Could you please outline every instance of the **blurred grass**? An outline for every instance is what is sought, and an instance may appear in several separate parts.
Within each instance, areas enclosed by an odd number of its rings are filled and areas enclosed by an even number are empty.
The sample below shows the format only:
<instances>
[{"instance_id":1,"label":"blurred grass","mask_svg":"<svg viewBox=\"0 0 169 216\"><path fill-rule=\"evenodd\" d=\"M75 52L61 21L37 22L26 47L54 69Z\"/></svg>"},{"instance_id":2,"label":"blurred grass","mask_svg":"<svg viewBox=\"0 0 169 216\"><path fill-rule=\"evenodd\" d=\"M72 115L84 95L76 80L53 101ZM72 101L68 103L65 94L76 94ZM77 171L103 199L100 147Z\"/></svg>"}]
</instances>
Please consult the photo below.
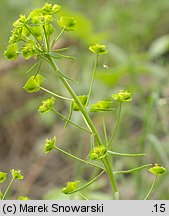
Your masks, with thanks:
<instances>
[{"instance_id":1,"label":"blurred grass","mask_svg":"<svg viewBox=\"0 0 169 216\"><path fill-rule=\"evenodd\" d=\"M100 59L91 100L91 104L98 100L107 98L120 89L129 89L133 94L133 102L129 104L124 104L120 125L113 149L122 152L144 152L148 155L142 159L130 159L116 157L114 161L116 170L132 168L147 163L158 163L169 169L169 150L168 146L169 140L169 108L168 104L169 90L168 86L169 52L169 28L168 24L169 16L168 12L169 4L168 0L155 1L151 0L146 1L138 0L102 0L84 1L80 0L58 1L51 1L51 3L57 3L63 6L62 15L75 16L78 21L78 31L70 34L66 33L61 43L70 44L69 54L74 54L78 60L62 60L59 64L69 75L84 84L72 85L78 94L85 94L87 91L94 60L87 47L94 42L102 42L107 45L109 53ZM58 144L72 152L85 158L89 149L89 137L85 134L78 134L74 128L63 129L64 122L50 113L47 117L39 115L36 110L42 99L48 96L40 92L38 96L25 93L22 87L28 76L25 72L32 64L31 60L27 63L18 63L17 67L13 67L9 70L0 70L1 79L0 84L0 159L1 169L8 170L12 168L21 168L25 175L31 172L32 166L36 174L36 166L42 167L38 174L26 179L22 187L16 186L12 195L15 199L17 192L24 192L25 185L29 186L28 195L35 199L44 197L50 199L49 191L55 188L63 187L68 180L72 180L76 177L85 181L89 179L92 174L92 170L85 167L81 170L81 164L66 159L60 154L44 156L44 164L39 165L35 158L41 158L42 152L43 139L56 133L58 138ZM35 1L31 0L19 1L5 0L0 8L0 30L1 34L0 41L1 68L8 64L4 59L2 54L6 47L13 23L19 14L28 13L32 8L42 6L45 0ZM151 175L146 170L132 175L117 176L122 199L143 199L152 181ZM158 180L155 192L152 195L151 199L169 199L169 191L168 186L169 176L167 174ZM109 136L113 128L117 114L117 109L111 116L106 114L93 115L93 120L102 133L102 117L107 123L107 129ZM109 199L108 180L104 177L100 188L89 194L89 198L97 197L93 194ZM49 89L58 91L66 95L65 89L51 72L46 81L50 83ZM68 114L69 104L58 101L58 107L63 113ZM51 69L44 65L42 73L47 73ZM73 115L73 119L80 122L81 117ZM51 192L51 197L60 198ZM74 165L69 167L70 163Z\"/></svg>"}]
</instances>

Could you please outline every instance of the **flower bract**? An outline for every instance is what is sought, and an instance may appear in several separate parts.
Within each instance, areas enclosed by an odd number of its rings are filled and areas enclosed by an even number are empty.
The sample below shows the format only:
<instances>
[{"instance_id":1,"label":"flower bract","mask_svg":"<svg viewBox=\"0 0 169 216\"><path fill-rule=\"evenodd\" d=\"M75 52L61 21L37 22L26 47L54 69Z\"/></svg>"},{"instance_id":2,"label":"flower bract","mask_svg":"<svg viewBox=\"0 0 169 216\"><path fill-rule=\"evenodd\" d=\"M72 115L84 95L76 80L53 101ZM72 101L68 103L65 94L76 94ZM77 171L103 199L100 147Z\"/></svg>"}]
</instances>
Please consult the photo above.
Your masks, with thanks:
<instances>
[{"instance_id":1,"label":"flower bract","mask_svg":"<svg viewBox=\"0 0 169 216\"><path fill-rule=\"evenodd\" d=\"M72 192L77 189L79 182L80 181L75 181L73 182L68 182L65 188L64 187L62 191L64 192L62 193L68 194Z\"/></svg>"},{"instance_id":2,"label":"flower bract","mask_svg":"<svg viewBox=\"0 0 169 216\"><path fill-rule=\"evenodd\" d=\"M48 139L48 137L45 141L44 148L44 152L47 153L51 152L54 148L56 143L56 138L54 135L53 139Z\"/></svg>"},{"instance_id":3,"label":"flower bract","mask_svg":"<svg viewBox=\"0 0 169 216\"><path fill-rule=\"evenodd\" d=\"M45 113L51 111L53 108L55 103L55 99L56 98L53 97L49 98L45 100L42 101L42 105L39 107L38 112L43 113Z\"/></svg>"},{"instance_id":4,"label":"flower bract","mask_svg":"<svg viewBox=\"0 0 169 216\"><path fill-rule=\"evenodd\" d=\"M130 92L122 90L120 90L120 92L116 94L113 94L111 95L113 99L119 102L127 102L132 101L132 96Z\"/></svg>"},{"instance_id":5,"label":"flower bract","mask_svg":"<svg viewBox=\"0 0 169 216\"><path fill-rule=\"evenodd\" d=\"M98 101L98 102L92 105L90 109L91 112L99 112L108 111L112 111L113 110L112 107L112 101Z\"/></svg>"},{"instance_id":6,"label":"flower bract","mask_svg":"<svg viewBox=\"0 0 169 216\"><path fill-rule=\"evenodd\" d=\"M3 183L6 179L7 173L3 172L0 172L0 183Z\"/></svg>"},{"instance_id":7,"label":"flower bract","mask_svg":"<svg viewBox=\"0 0 169 216\"><path fill-rule=\"evenodd\" d=\"M40 87L43 83L45 79L44 77L39 74L35 75L37 76L32 76L28 79L23 88L28 92L38 92L40 89Z\"/></svg>"},{"instance_id":8,"label":"flower bract","mask_svg":"<svg viewBox=\"0 0 169 216\"><path fill-rule=\"evenodd\" d=\"M99 44L95 44L95 45L89 47L89 50L94 53L97 54L104 54L108 52L106 49L106 46L104 45Z\"/></svg>"},{"instance_id":9,"label":"flower bract","mask_svg":"<svg viewBox=\"0 0 169 216\"><path fill-rule=\"evenodd\" d=\"M97 146L92 149L89 154L90 159L92 160L96 160L104 158L107 152L107 148L103 145L99 146Z\"/></svg>"},{"instance_id":10,"label":"flower bract","mask_svg":"<svg viewBox=\"0 0 169 216\"><path fill-rule=\"evenodd\" d=\"M165 168L161 166L161 167L157 164L155 164L155 166L149 169L149 171L157 176L165 173L166 172L166 168Z\"/></svg>"},{"instance_id":11,"label":"flower bract","mask_svg":"<svg viewBox=\"0 0 169 216\"><path fill-rule=\"evenodd\" d=\"M85 107L87 104L86 105L87 101L87 95L81 95L79 96L78 97L78 98L83 106ZM75 111L79 111L80 110L78 105L76 104L78 103L73 102L73 110Z\"/></svg>"},{"instance_id":12,"label":"flower bract","mask_svg":"<svg viewBox=\"0 0 169 216\"><path fill-rule=\"evenodd\" d=\"M12 169L11 172L13 179L23 180L22 179L24 178L21 173L21 170L17 169L19 170L16 170Z\"/></svg>"},{"instance_id":13,"label":"flower bract","mask_svg":"<svg viewBox=\"0 0 169 216\"><path fill-rule=\"evenodd\" d=\"M64 31L75 31L76 29L76 20L74 18L70 18L68 17L62 16L57 22L59 26L60 27L64 29L66 30Z\"/></svg>"}]
</instances>

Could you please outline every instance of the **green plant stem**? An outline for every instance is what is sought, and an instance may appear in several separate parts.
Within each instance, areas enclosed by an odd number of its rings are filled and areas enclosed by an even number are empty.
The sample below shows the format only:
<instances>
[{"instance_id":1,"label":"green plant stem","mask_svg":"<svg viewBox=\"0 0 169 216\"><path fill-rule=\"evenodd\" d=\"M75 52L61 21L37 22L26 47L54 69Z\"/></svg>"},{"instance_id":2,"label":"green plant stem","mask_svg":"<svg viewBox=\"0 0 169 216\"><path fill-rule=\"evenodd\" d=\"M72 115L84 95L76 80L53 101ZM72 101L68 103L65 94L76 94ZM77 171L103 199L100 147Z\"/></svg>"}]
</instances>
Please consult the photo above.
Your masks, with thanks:
<instances>
[{"instance_id":1,"label":"green plant stem","mask_svg":"<svg viewBox=\"0 0 169 216\"><path fill-rule=\"evenodd\" d=\"M81 103L79 99L76 95L73 90L70 86L66 79L62 76L61 76L59 72L59 76L62 82L74 100L78 106L91 131L92 131L95 136L95 138L97 141L98 145L103 145L103 143L99 135L95 126L89 116L86 110L86 109ZM101 161L104 161L105 168L107 169L107 173L111 182L112 188L115 193L118 193L116 182L113 172L112 168L111 167L110 163L106 158ZM60 72L57 66L53 60L49 55L48 58L49 63L50 61L54 69L57 73L57 75L59 71Z\"/></svg>"},{"instance_id":2,"label":"green plant stem","mask_svg":"<svg viewBox=\"0 0 169 216\"><path fill-rule=\"evenodd\" d=\"M4 200L12 184L14 180L14 179L13 177L9 184L6 190L1 199L2 200Z\"/></svg>"},{"instance_id":3,"label":"green plant stem","mask_svg":"<svg viewBox=\"0 0 169 216\"><path fill-rule=\"evenodd\" d=\"M90 162L86 161L71 154L56 146L54 147L57 151L58 150L70 157L71 157L79 161L84 163L95 167L100 169L104 170L104 168L96 164L94 164Z\"/></svg>"},{"instance_id":4,"label":"green plant stem","mask_svg":"<svg viewBox=\"0 0 169 216\"><path fill-rule=\"evenodd\" d=\"M156 174L156 176L149 191L145 198L144 199L144 200L148 200L147 199L151 193L154 187L158 176Z\"/></svg>"},{"instance_id":5,"label":"green plant stem","mask_svg":"<svg viewBox=\"0 0 169 216\"><path fill-rule=\"evenodd\" d=\"M103 128L105 140L106 146L108 143L107 132L105 122L103 117Z\"/></svg>"},{"instance_id":6,"label":"green plant stem","mask_svg":"<svg viewBox=\"0 0 169 216\"><path fill-rule=\"evenodd\" d=\"M118 193L117 185L114 175L112 171L112 166L110 162L109 161L107 156L105 156L102 160L104 165L105 165L106 170L110 180L112 188L114 192L114 193Z\"/></svg>"},{"instance_id":7,"label":"green plant stem","mask_svg":"<svg viewBox=\"0 0 169 216\"><path fill-rule=\"evenodd\" d=\"M120 102L120 105L118 115L116 122L116 125L111 137L109 142L108 147L110 146L113 141L115 137L115 135L117 131L119 125L121 113L122 107L122 102Z\"/></svg>"},{"instance_id":8,"label":"green plant stem","mask_svg":"<svg viewBox=\"0 0 169 216\"><path fill-rule=\"evenodd\" d=\"M99 175L98 175L86 184L83 186L69 193L70 194L72 194L84 189L90 185L98 179L105 171L101 171L103 172L99 173Z\"/></svg>"},{"instance_id":9,"label":"green plant stem","mask_svg":"<svg viewBox=\"0 0 169 216\"><path fill-rule=\"evenodd\" d=\"M73 106L74 102L73 101L70 105L69 115L68 115L67 119L68 119L65 124L64 128L65 126L65 129L68 125L69 121L67 121L70 120L71 122L70 118L71 120L73 110Z\"/></svg>"},{"instance_id":10,"label":"green plant stem","mask_svg":"<svg viewBox=\"0 0 169 216\"><path fill-rule=\"evenodd\" d=\"M38 74L42 63L42 58L41 61L39 63L38 67L34 76L34 80Z\"/></svg>"},{"instance_id":11,"label":"green plant stem","mask_svg":"<svg viewBox=\"0 0 169 216\"><path fill-rule=\"evenodd\" d=\"M49 51L49 41L48 36L46 32L45 25L43 25L44 35L45 35L46 47L48 53Z\"/></svg>"},{"instance_id":12,"label":"green plant stem","mask_svg":"<svg viewBox=\"0 0 169 216\"><path fill-rule=\"evenodd\" d=\"M63 96L57 94L49 90L48 90L45 88L41 86L39 86L40 89L58 98L70 101L73 101L73 99L67 98Z\"/></svg>"},{"instance_id":13,"label":"green plant stem","mask_svg":"<svg viewBox=\"0 0 169 216\"><path fill-rule=\"evenodd\" d=\"M99 145L102 145L102 141L93 123L88 115L86 110L84 106L81 103L81 102L74 92L73 89L72 89L67 81L63 76L59 75L60 78L63 83L70 94L78 106L82 113L85 119L89 126L91 131L92 131L94 135L95 134L96 139ZM57 66L51 57L48 57L48 59L52 64L54 68L55 71L59 71L60 72Z\"/></svg>"},{"instance_id":14,"label":"green plant stem","mask_svg":"<svg viewBox=\"0 0 169 216\"><path fill-rule=\"evenodd\" d=\"M54 45L62 35L64 33L65 29L64 27L61 32L59 34L56 39L54 39L53 43L52 41L51 49L52 49Z\"/></svg>"},{"instance_id":15,"label":"green plant stem","mask_svg":"<svg viewBox=\"0 0 169 216\"><path fill-rule=\"evenodd\" d=\"M36 63L30 68L25 72L28 73L38 66L39 64L42 60L41 58L37 63Z\"/></svg>"},{"instance_id":16,"label":"green plant stem","mask_svg":"<svg viewBox=\"0 0 169 216\"><path fill-rule=\"evenodd\" d=\"M98 61L99 54L97 54L96 57L93 70L91 83L90 86L88 95L86 103L88 105L90 97L91 94L94 81L96 72L96 69Z\"/></svg>"},{"instance_id":17,"label":"green plant stem","mask_svg":"<svg viewBox=\"0 0 169 216\"><path fill-rule=\"evenodd\" d=\"M84 200L88 200L89 199L80 193L78 192L76 193L84 199Z\"/></svg>"},{"instance_id":18,"label":"green plant stem","mask_svg":"<svg viewBox=\"0 0 169 216\"><path fill-rule=\"evenodd\" d=\"M81 126L75 123L69 119L67 118L56 110L54 109L51 110L60 116L65 120L68 122L69 122L73 125L91 134L92 132Z\"/></svg>"}]
</instances>

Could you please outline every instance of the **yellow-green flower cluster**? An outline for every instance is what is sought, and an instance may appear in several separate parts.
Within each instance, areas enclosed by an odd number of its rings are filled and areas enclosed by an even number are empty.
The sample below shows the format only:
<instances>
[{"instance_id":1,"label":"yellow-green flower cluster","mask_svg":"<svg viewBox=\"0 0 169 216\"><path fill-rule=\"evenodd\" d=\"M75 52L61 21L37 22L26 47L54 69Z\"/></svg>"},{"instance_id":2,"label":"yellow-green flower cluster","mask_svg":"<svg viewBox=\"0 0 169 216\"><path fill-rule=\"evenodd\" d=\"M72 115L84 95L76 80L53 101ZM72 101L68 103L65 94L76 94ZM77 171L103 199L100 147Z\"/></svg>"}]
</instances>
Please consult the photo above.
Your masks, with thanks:
<instances>
[{"instance_id":1,"label":"yellow-green flower cluster","mask_svg":"<svg viewBox=\"0 0 169 216\"><path fill-rule=\"evenodd\" d=\"M42 105L39 107L38 112L42 113L46 113L52 110L55 104L55 99L56 98L52 97L50 98L49 98L45 100L42 101Z\"/></svg>"},{"instance_id":2,"label":"yellow-green flower cluster","mask_svg":"<svg viewBox=\"0 0 169 216\"><path fill-rule=\"evenodd\" d=\"M37 76L32 76L28 79L23 88L28 92L38 92L40 89L40 87L43 83L45 79L44 77L39 74L35 75Z\"/></svg>"},{"instance_id":3,"label":"yellow-green flower cluster","mask_svg":"<svg viewBox=\"0 0 169 216\"><path fill-rule=\"evenodd\" d=\"M75 181L73 182L69 182L67 183L65 189L64 187L62 191L64 192L62 193L68 194L72 192L77 189L78 185L79 185L79 181Z\"/></svg>"},{"instance_id":4,"label":"yellow-green flower cluster","mask_svg":"<svg viewBox=\"0 0 169 216\"><path fill-rule=\"evenodd\" d=\"M52 139L48 139L48 137L45 141L44 148L44 152L47 153L51 152L54 148L56 143L56 139L55 135Z\"/></svg>"},{"instance_id":5,"label":"yellow-green flower cluster","mask_svg":"<svg viewBox=\"0 0 169 216\"><path fill-rule=\"evenodd\" d=\"M64 29L66 31L75 31L76 29L76 20L73 18L71 18L63 16L63 17L60 18L57 22L59 26L60 27Z\"/></svg>"},{"instance_id":6,"label":"yellow-green flower cluster","mask_svg":"<svg viewBox=\"0 0 169 216\"><path fill-rule=\"evenodd\" d=\"M97 103L93 104L92 105L90 109L91 112L99 112L108 111L112 111L113 110L112 107L112 101L98 101Z\"/></svg>"},{"instance_id":7,"label":"yellow-green flower cluster","mask_svg":"<svg viewBox=\"0 0 169 216\"><path fill-rule=\"evenodd\" d=\"M112 98L116 101L121 102L127 102L132 101L132 96L130 92L122 90L120 90L120 92L116 94L112 94Z\"/></svg>"},{"instance_id":8,"label":"yellow-green flower cluster","mask_svg":"<svg viewBox=\"0 0 169 216\"><path fill-rule=\"evenodd\" d=\"M107 148L103 145L99 146L97 146L92 149L89 154L91 160L98 160L104 158L107 152Z\"/></svg>"},{"instance_id":9,"label":"yellow-green flower cluster","mask_svg":"<svg viewBox=\"0 0 169 216\"><path fill-rule=\"evenodd\" d=\"M89 49L90 51L96 54L103 54L107 53L106 46L101 44L96 44L89 47Z\"/></svg>"},{"instance_id":10,"label":"yellow-green flower cluster","mask_svg":"<svg viewBox=\"0 0 169 216\"><path fill-rule=\"evenodd\" d=\"M42 8L36 9L30 12L30 14L26 17L27 16L21 14L18 20L16 20L13 24L14 29L12 30L12 34L9 40L9 45L6 50L4 54L7 58L7 59L12 60L16 59L21 52L26 60L32 57L36 58L45 53L43 52L47 50L47 44L50 43L50 35L54 33L55 27L52 23L56 21L54 15L60 11L61 6L57 4L51 5L53 4L46 3ZM74 31L76 28L76 22L74 18L65 17L61 17L57 22L60 27L64 29L64 31Z\"/></svg>"},{"instance_id":11,"label":"yellow-green flower cluster","mask_svg":"<svg viewBox=\"0 0 169 216\"><path fill-rule=\"evenodd\" d=\"M24 178L21 173L21 170L17 169L19 170L16 170L12 169L11 172L13 179L23 180L22 179Z\"/></svg>"},{"instance_id":12,"label":"yellow-green flower cluster","mask_svg":"<svg viewBox=\"0 0 169 216\"><path fill-rule=\"evenodd\" d=\"M159 164L155 164L155 166L149 169L149 171L157 176L165 173L166 172L166 168L165 168L161 166L160 168Z\"/></svg>"},{"instance_id":13,"label":"yellow-green flower cluster","mask_svg":"<svg viewBox=\"0 0 169 216\"><path fill-rule=\"evenodd\" d=\"M86 104L87 102L87 95L81 95L77 97L79 98L77 99L79 99L81 103L84 107L88 105ZM79 111L80 110L78 105L76 104L78 103L73 102L73 110L75 111Z\"/></svg>"}]
</instances>

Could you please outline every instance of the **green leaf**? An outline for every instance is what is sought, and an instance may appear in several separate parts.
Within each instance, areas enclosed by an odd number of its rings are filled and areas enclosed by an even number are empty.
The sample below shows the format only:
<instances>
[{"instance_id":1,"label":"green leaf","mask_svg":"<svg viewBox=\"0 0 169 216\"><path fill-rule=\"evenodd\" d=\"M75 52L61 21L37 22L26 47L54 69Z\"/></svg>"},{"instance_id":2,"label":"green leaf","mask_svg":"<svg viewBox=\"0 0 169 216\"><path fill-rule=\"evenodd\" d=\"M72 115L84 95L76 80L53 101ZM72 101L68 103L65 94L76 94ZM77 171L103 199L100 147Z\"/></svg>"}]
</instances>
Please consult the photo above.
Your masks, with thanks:
<instances>
[{"instance_id":1,"label":"green leaf","mask_svg":"<svg viewBox=\"0 0 169 216\"><path fill-rule=\"evenodd\" d=\"M90 109L90 112L97 112L110 111L114 110L112 107L112 101L98 101L97 103L92 105Z\"/></svg>"},{"instance_id":2,"label":"green leaf","mask_svg":"<svg viewBox=\"0 0 169 216\"><path fill-rule=\"evenodd\" d=\"M149 52L150 56L153 58L157 58L163 55L169 51L169 35L167 34L168 35L164 35L158 38L154 41L153 42L150 47Z\"/></svg>"},{"instance_id":3,"label":"green leaf","mask_svg":"<svg viewBox=\"0 0 169 216\"><path fill-rule=\"evenodd\" d=\"M165 173L166 172L166 168L162 167L161 167L157 164L155 164L155 166L149 169L149 171L157 176Z\"/></svg>"},{"instance_id":4,"label":"green leaf","mask_svg":"<svg viewBox=\"0 0 169 216\"><path fill-rule=\"evenodd\" d=\"M122 156L131 157L144 156L147 154L140 153L136 154L138 153L134 154L130 153L123 153L115 152L108 150L107 152L113 155Z\"/></svg>"},{"instance_id":5,"label":"green leaf","mask_svg":"<svg viewBox=\"0 0 169 216\"><path fill-rule=\"evenodd\" d=\"M49 98L45 100L42 101L42 105L39 107L38 112L42 113L46 113L52 110L55 104L55 99L56 98L52 97L50 98Z\"/></svg>"},{"instance_id":6,"label":"green leaf","mask_svg":"<svg viewBox=\"0 0 169 216\"><path fill-rule=\"evenodd\" d=\"M94 53L97 54L103 54L107 53L106 46L104 45L99 44L95 44L95 45L89 47L89 50Z\"/></svg>"},{"instance_id":7,"label":"green leaf","mask_svg":"<svg viewBox=\"0 0 169 216\"><path fill-rule=\"evenodd\" d=\"M23 180L22 179L24 178L21 173L21 170L17 169L19 170L16 170L12 169L11 172L13 179Z\"/></svg>"},{"instance_id":8,"label":"green leaf","mask_svg":"<svg viewBox=\"0 0 169 216\"><path fill-rule=\"evenodd\" d=\"M44 146L44 151L46 154L50 152L54 149L56 142L56 138L54 135L53 139L48 139L48 137L45 141Z\"/></svg>"},{"instance_id":9,"label":"green leaf","mask_svg":"<svg viewBox=\"0 0 169 216\"><path fill-rule=\"evenodd\" d=\"M120 92L116 94L113 94L111 95L113 99L119 102L128 102L132 101L132 97L130 92L122 90L120 90Z\"/></svg>"},{"instance_id":10,"label":"green leaf","mask_svg":"<svg viewBox=\"0 0 169 216\"><path fill-rule=\"evenodd\" d=\"M87 104L87 97L89 96L85 95L80 95L82 96L78 96L78 98L84 107L85 107L87 106L86 102ZM73 102L73 110L75 111L79 111L80 110L79 107L76 103L77 102Z\"/></svg>"},{"instance_id":11,"label":"green leaf","mask_svg":"<svg viewBox=\"0 0 169 216\"><path fill-rule=\"evenodd\" d=\"M49 55L54 58L59 59L64 59L62 58L71 59L75 59L75 57L71 56L64 55L54 51L50 51L52 52L49 52Z\"/></svg>"},{"instance_id":12,"label":"green leaf","mask_svg":"<svg viewBox=\"0 0 169 216\"><path fill-rule=\"evenodd\" d=\"M40 87L43 83L45 79L44 77L38 74L36 76L32 76L28 79L23 88L28 92L36 92L40 90Z\"/></svg>"},{"instance_id":13,"label":"green leaf","mask_svg":"<svg viewBox=\"0 0 169 216\"><path fill-rule=\"evenodd\" d=\"M7 173L3 172L0 172L0 183L3 183L6 179Z\"/></svg>"},{"instance_id":14,"label":"green leaf","mask_svg":"<svg viewBox=\"0 0 169 216\"><path fill-rule=\"evenodd\" d=\"M59 26L60 27L64 29L66 30L64 31L75 31L76 29L76 20L74 18L70 18L68 17L62 16L57 22Z\"/></svg>"},{"instance_id":15,"label":"green leaf","mask_svg":"<svg viewBox=\"0 0 169 216\"><path fill-rule=\"evenodd\" d=\"M7 49L4 53L4 54L7 58L8 60L12 60L16 59L19 54L18 51L18 47L17 43L12 43L14 44L10 44L7 48Z\"/></svg>"},{"instance_id":16,"label":"green leaf","mask_svg":"<svg viewBox=\"0 0 169 216\"><path fill-rule=\"evenodd\" d=\"M62 193L68 194L72 192L77 189L78 186L80 181L75 181L73 182L68 182L65 188L64 187L62 191L64 192Z\"/></svg>"}]
</instances>

